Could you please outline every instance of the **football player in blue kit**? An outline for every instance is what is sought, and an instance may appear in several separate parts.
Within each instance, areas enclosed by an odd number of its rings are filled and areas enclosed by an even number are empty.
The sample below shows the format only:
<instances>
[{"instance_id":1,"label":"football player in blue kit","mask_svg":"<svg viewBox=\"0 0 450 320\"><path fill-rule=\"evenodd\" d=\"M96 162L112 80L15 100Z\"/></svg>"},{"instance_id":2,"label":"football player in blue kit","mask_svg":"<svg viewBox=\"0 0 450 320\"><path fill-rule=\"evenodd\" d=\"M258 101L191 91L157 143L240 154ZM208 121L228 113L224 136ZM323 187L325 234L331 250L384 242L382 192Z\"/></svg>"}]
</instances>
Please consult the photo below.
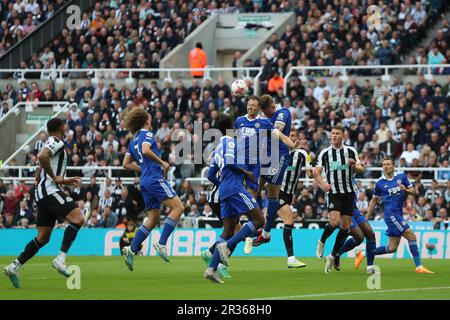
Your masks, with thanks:
<instances>
[{"instance_id":1,"label":"football player in blue kit","mask_svg":"<svg viewBox=\"0 0 450 320\"><path fill-rule=\"evenodd\" d=\"M216 242L214 254L210 263L204 273L205 278L218 283L223 283L217 272L220 261L225 265L228 265L228 258L239 242L243 241L247 237L253 235L263 225L264 221L260 210L255 199L250 192L247 191L244 185L244 179L254 181L254 177L252 173L244 168L244 165L237 163L238 154L237 139L225 134L231 134L228 130L232 129L232 122L227 116L218 121L217 127L224 135L220 140L213 154L213 158L209 168L211 172L208 177L214 185L219 187L221 214L223 225L223 232ZM234 235L235 228L240 219L240 215L246 215L249 221L243 225L239 231ZM221 180L219 181L215 173L218 167L221 173Z\"/></svg>"},{"instance_id":2,"label":"football player in blue kit","mask_svg":"<svg viewBox=\"0 0 450 320\"><path fill-rule=\"evenodd\" d=\"M235 124L235 128L237 132L237 140L238 156L237 163L241 164L245 164L245 169L252 172L256 180L255 183L246 179L247 186L254 197L256 198L258 194L258 180L260 176L261 156L263 151L266 146L270 147L271 138L278 139L287 151L289 157L289 148L293 149L297 147L296 143L289 138L289 132L277 129L269 119L260 118L261 106L261 100L255 96L249 96L247 104L247 114L236 119ZM282 181L283 174L280 178Z\"/></svg>"},{"instance_id":3,"label":"football player in blue kit","mask_svg":"<svg viewBox=\"0 0 450 320\"><path fill-rule=\"evenodd\" d=\"M374 255L379 255L392 253L396 252L402 236L408 241L409 248L414 260L416 273L425 274L430 274L434 273L426 268L422 265L416 236L403 217L403 205L407 194L415 194L415 190L405 173L401 173L395 174L395 161L391 158L387 157L383 159L382 166L384 175L378 179L375 185L374 195L369 204L368 211L366 216L368 220L372 215L376 203L380 198L384 206L384 220L387 225L387 230L386 234L389 238L388 246L379 246L374 251Z\"/></svg>"},{"instance_id":4,"label":"football player in blue kit","mask_svg":"<svg viewBox=\"0 0 450 320\"><path fill-rule=\"evenodd\" d=\"M163 260L169 262L166 244L169 237L175 228L179 219L184 211L184 206L174 190L163 176L163 169L165 174L169 168L169 164L160 158L160 152L151 129L151 116L142 108L138 107L131 110L126 117L126 127L133 136L129 144L128 151L124 158L123 167L141 174L140 179L140 190L144 199L146 208L148 211L148 218L139 228L130 246L124 247L122 251L126 264L130 271L133 271L134 256L138 251L140 246L149 235L151 231L155 226L159 225L161 205L162 204L170 208L170 212L165 221L159 241L155 241L153 245Z\"/></svg>"},{"instance_id":5,"label":"football player in blue kit","mask_svg":"<svg viewBox=\"0 0 450 320\"><path fill-rule=\"evenodd\" d=\"M279 145L278 150L271 150L268 144L268 153L278 158L278 163L263 164L261 167L261 177L259 183L259 189L257 195L261 194L262 189L266 186L268 198L268 206L266 222L263 230L259 231L259 235L255 240L249 239L246 240L246 247L257 246L270 241L270 231L276 218L279 207L279 201L280 187L284 178L284 174L288 166L290 153L289 146L283 141ZM274 126L278 130L288 137L290 135L291 127L291 115L288 109L275 104L271 96L267 94L261 96L261 110ZM301 143L305 144L305 141L296 143L299 148Z\"/></svg>"}]
</instances>

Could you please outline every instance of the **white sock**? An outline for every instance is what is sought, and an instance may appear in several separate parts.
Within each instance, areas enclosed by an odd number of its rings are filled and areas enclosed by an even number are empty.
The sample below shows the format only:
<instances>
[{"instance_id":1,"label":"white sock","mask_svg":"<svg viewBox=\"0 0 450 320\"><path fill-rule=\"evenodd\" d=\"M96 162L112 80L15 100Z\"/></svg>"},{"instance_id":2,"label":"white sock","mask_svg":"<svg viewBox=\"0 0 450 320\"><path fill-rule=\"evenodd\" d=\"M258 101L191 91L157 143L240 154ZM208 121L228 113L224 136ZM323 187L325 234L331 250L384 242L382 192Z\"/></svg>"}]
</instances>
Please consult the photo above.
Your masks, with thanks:
<instances>
[{"instance_id":1,"label":"white sock","mask_svg":"<svg viewBox=\"0 0 450 320\"><path fill-rule=\"evenodd\" d=\"M262 232L262 236L266 239L270 236L270 232L268 232L264 230Z\"/></svg>"},{"instance_id":2,"label":"white sock","mask_svg":"<svg viewBox=\"0 0 450 320\"><path fill-rule=\"evenodd\" d=\"M58 256L57 255L57 260L60 262L65 262L67 255L67 254L61 251L60 252Z\"/></svg>"},{"instance_id":3,"label":"white sock","mask_svg":"<svg viewBox=\"0 0 450 320\"><path fill-rule=\"evenodd\" d=\"M296 257L295 256L291 256L289 257L288 258L288 263L295 263L296 261Z\"/></svg>"},{"instance_id":4,"label":"white sock","mask_svg":"<svg viewBox=\"0 0 450 320\"><path fill-rule=\"evenodd\" d=\"M15 261L11 264L14 271L16 272L20 270L22 266L22 264L16 259L17 260L13 260Z\"/></svg>"}]
</instances>

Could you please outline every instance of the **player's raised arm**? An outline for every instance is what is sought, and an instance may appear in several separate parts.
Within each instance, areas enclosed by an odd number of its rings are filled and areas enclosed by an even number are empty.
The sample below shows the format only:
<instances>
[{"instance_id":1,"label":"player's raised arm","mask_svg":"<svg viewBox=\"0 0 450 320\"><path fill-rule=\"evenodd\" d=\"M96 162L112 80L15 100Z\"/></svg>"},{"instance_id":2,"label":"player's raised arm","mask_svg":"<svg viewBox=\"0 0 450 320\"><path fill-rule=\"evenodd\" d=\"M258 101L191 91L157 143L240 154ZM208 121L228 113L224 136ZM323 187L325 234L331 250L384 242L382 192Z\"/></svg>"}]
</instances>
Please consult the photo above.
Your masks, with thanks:
<instances>
[{"instance_id":1,"label":"player's raised arm","mask_svg":"<svg viewBox=\"0 0 450 320\"><path fill-rule=\"evenodd\" d=\"M285 144L291 149L293 149L297 148L297 147L296 143L291 140L290 138L283 134L280 130L276 129L275 129L271 131L272 137L273 137L279 140Z\"/></svg>"}]
</instances>

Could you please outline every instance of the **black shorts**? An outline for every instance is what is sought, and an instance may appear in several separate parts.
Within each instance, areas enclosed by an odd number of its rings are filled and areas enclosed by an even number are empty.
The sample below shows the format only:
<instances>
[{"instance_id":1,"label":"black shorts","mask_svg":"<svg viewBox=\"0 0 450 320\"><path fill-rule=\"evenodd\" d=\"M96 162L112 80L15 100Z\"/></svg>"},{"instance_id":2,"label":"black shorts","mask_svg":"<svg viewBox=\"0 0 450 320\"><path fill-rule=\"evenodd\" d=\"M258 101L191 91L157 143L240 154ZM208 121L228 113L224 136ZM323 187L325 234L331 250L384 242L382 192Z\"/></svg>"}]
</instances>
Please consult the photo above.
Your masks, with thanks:
<instances>
[{"instance_id":1,"label":"black shorts","mask_svg":"<svg viewBox=\"0 0 450 320\"><path fill-rule=\"evenodd\" d=\"M217 203L210 202L209 205L211 208L214 215L222 222L221 215L221 208L220 203L221 202Z\"/></svg>"},{"instance_id":2,"label":"black shorts","mask_svg":"<svg viewBox=\"0 0 450 320\"><path fill-rule=\"evenodd\" d=\"M57 193L49 195L37 202L38 209L37 218L37 227L54 227L55 223L58 218L64 219L70 212L78 207L76 203L73 199L69 197L62 191L58 191Z\"/></svg>"},{"instance_id":3,"label":"black shorts","mask_svg":"<svg viewBox=\"0 0 450 320\"><path fill-rule=\"evenodd\" d=\"M281 208L285 205L290 205L292 202L293 196L292 194L288 194L281 190L280 189L279 198L279 209Z\"/></svg>"},{"instance_id":4,"label":"black shorts","mask_svg":"<svg viewBox=\"0 0 450 320\"><path fill-rule=\"evenodd\" d=\"M341 215L353 216L355 198L355 194L353 193L341 194L330 194L329 192L328 197L328 211L336 211L340 212Z\"/></svg>"}]
</instances>

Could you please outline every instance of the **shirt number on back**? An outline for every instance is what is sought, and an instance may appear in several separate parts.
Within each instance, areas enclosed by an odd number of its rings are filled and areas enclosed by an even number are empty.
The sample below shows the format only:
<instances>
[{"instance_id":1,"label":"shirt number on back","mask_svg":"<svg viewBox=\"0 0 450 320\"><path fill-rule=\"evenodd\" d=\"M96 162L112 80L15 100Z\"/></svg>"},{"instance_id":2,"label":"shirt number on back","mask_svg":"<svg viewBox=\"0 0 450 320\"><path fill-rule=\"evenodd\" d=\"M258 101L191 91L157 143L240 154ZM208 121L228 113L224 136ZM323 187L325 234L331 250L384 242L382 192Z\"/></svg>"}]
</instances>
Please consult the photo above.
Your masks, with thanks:
<instances>
[{"instance_id":1,"label":"shirt number on back","mask_svg":"<svg viewBox=\"0 0 450 320\"><path fill-rule=\"evenodd\" d=\"M135 145L134 147L136 150L139 156L139 163L143 163L143 157L138 147L138 145Z\"/></svg>"}]
</instances>

